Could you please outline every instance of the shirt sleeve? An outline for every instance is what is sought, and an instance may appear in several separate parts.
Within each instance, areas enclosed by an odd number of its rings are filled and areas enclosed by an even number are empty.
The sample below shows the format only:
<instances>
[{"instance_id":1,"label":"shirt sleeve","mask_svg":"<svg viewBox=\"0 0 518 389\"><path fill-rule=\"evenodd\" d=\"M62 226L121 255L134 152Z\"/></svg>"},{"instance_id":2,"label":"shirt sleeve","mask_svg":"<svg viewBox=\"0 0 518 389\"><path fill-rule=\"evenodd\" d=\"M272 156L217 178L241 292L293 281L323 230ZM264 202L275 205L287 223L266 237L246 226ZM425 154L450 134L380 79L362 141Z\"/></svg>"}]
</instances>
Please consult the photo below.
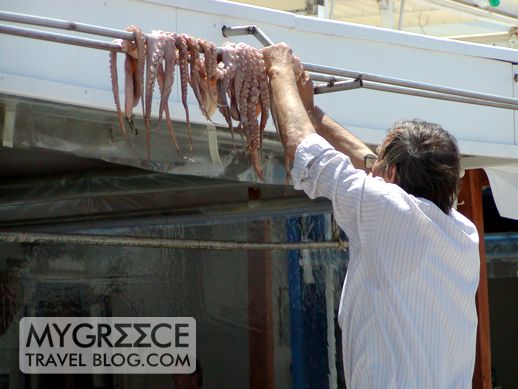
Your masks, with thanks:
<instances>
[{"instance_id":1,"label":"shirt sleeve","mask_svg":"<svg viewBox=\"0 0 518 389\"><path fill-rule=\"evenodd\" d=\"M331 200L335 217L337 223L345 232L351 241L360 243L364 239L368 237L369 231L374 231L376 227L378 214L380 205L378 201L384 197L376 187L385 182L379 178L368 177L365 172L354 168L348 156L335 150L326 140L317 134L310 134L299 145L296 152L291 177L295 189L304 190L311 199L318 197L325 197ZM372 188L366 190L366 184Z\"/></svg>"}]
</instances>

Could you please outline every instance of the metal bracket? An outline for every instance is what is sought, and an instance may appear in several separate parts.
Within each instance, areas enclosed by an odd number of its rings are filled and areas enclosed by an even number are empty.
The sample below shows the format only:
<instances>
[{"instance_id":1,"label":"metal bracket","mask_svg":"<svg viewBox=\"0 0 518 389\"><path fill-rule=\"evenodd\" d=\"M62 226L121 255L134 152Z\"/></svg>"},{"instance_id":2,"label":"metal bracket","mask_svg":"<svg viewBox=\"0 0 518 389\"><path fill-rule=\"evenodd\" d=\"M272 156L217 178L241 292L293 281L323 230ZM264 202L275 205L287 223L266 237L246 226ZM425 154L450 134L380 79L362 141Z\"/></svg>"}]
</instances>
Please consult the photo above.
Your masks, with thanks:
<instances>
[{"instance_id":1,"label":"metal bracket","mask_svg":"<svg viewBox=\"0 0 518 389\"><path fill-rule=\"evenodd\" d=\"M222 35L225 37L233 36L252 35L263 44L264 47L274 45L273 41L264 34L261 29L254 25L244 26L238 26L230 27L224 25L222 28Z\"/></svg>"}]
</instances>

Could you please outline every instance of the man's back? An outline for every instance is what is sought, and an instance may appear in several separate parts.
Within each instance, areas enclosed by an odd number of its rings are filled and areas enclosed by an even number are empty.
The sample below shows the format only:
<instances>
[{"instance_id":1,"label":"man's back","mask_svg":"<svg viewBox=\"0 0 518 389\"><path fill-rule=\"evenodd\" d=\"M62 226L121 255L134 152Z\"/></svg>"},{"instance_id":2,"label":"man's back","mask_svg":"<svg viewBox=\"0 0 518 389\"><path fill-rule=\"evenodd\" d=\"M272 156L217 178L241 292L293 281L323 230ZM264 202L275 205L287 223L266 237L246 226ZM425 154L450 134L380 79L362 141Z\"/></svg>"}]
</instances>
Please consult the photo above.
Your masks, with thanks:
<instances>
[{"instance_id":1,"label":"man's back","mask_svg":"<svg viewBox=\"0 0 518 389\"><path fill-rule=\"evenodd\" d=\"M471 377L474 364L477 318L474 300L479 274L478 236L473 225L455 210L448 216L427 200L413 198L397 188L391 188L397 195L383 198L382 212L377 215L370 243L359 245L351 241L350 263L342 294L339 319L344 334L343 345L346 377L349 387L390 388L471 388ZM370 229L360 221L360 228Z\"/></svg>"},{"instance_id":2,"label":"man's back","mask_svg":"<svg viewBox=\"0 0 518 389\"><path fill-rule=\"evenodd\" d=\"M306 191L310 197L325 196L332 200L334 212L337 222L349 236L350 260L341 300L339 319L343 333L344 368L348 388L470 388L474 362L477 319L474 299L479 275L478 234L472 223L454 210L448 216L432 203L409 195L396 185L386 183L379 178L367 177L364 172L353 169L348 158L332 149L328 143L313 135L305 139L299 147L292 172L295 186Z\"/></svg>"}]
</instances>

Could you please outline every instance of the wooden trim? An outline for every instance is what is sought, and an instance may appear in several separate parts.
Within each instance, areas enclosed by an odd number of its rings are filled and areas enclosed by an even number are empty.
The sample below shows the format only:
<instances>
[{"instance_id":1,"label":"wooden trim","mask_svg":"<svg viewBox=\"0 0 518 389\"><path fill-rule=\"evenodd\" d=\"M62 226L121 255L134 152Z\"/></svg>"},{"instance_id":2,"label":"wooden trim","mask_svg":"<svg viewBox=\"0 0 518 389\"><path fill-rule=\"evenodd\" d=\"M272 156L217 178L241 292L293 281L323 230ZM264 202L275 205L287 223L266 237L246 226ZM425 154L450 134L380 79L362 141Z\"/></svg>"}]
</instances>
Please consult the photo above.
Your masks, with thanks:
<instances>
[{"instance_id":1,"label":"wooden trim","mask_svg":"<svg viewBox=\"0 0 518 389\"><path fill-rule=\"evenodd\" d=\"M272 260L270 251L248 250L248 300L249 334L250 389L274 389L274 357L273 334L272 275ZM270 238L270 226L267 220L248 222L248 240L256 242L268 242ZM249 190L249 201L260 201L260 189L252 186Z\"/></svg>"},{"instance_id":2,"label":"wooden trim","mask_svg":"<svg viewBox=\"0 0 518 389\"><path fill-rule=\"evenodd\" d=\"M480 238L480 243L479 247L480 255L480 278L478 290L476 296L476 303L478 315L478 322L475 365L472 383L474 389L492 389L491 372L491 359L490 336L488 295L488 288L485 250L484 241L484 224L482 200L482 186L485 181L485 174L482 169L467 170L463 179L462 179L458 210L472 221L476 225Z\"/></svg>"}]
</instances>

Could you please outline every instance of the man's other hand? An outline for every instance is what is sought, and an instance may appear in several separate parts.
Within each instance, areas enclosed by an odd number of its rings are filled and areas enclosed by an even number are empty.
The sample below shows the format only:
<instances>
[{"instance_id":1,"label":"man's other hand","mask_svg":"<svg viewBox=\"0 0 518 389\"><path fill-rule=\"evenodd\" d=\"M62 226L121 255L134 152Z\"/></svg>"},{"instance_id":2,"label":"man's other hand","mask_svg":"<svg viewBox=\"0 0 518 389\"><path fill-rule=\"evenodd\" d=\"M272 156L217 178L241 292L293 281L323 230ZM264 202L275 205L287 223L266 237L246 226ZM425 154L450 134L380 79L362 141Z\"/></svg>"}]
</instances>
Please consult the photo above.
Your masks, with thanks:
<instances>
[{"instance_id":1,"label":"man's other hand","mask_svg":"<svg viewBox=\"0 0 518 389\"><path fill-rule=\"evenodd\" d=\"M306 111L310 114L314 109L314 95L313 84L305 71L302 76L297 80L297 85L300 97Z\"/></svg>"}]
</instances>

